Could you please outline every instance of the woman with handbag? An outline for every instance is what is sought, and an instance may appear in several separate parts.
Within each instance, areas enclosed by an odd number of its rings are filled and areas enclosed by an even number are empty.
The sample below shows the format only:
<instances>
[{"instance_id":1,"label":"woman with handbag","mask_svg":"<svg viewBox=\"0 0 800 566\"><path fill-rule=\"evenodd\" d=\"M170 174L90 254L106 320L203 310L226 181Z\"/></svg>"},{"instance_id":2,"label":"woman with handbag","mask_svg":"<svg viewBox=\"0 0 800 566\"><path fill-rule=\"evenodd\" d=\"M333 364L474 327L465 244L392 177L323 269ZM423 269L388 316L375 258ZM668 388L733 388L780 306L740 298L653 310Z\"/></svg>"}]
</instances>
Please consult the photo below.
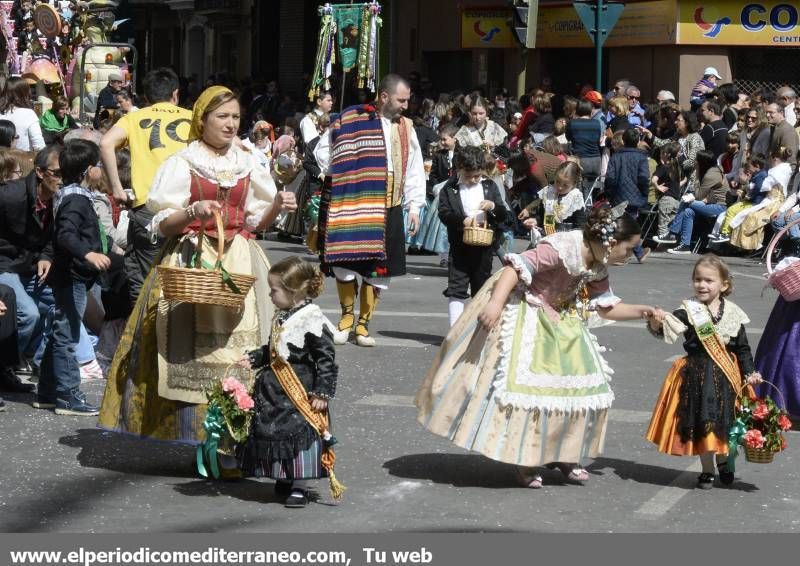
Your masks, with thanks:
<instances>
[{"instance_id":1,"label":"woman with handbag","mask_svg":"<svg viewBox=\"0 0 800 566\"><path fill-rule=\"evenodd\" d=\"M268 171L259 165L254 155L234 143L240 120L240 105L233 92L223 87L211 87L201 94L194 106L188 147L169 158L158 170L146 204L155 214L149 227L150 233L168 238L157 265L172 268L186 267L187 284L204 278L201 267L214 266L232 294L245 294L238 309L208 303L167 301L162 292L161 267L151 270L127 324L111 366L99 420L101 428L161 440L196 444L206 439L203 424L207 400L204 390L215 381L230 375L249 385L250 374L235 364L245 348L254 348L267 341L273 309L269 301L267 281L269 262L252 235L274 222L280 212L295 210L296 204L292 193L278 192ZM255 285L245 293L230 283L232 273L255 277ZM217 227L204 227L211 219L217 219Z\"/></svg>"},{"instance_id":2,"label":"woman with handbag","mask_svg":"<svg viewBox=\"0 0 800 566\"><path fill-rule=\"evenodd\" d=\"M496 235L495 231L499 223L506 221L508 213L496 184L484 177L487 166L486 154L482 148L474 147L457 148L454 157L454 166L458 175L452 178L440 189L438 214L441 221L446 226L450 248L448 278L448 285L443 294L449 299L449 319L452 327L463 311L466 299L470 296L475 296L491 274L493 254L492 245ZM466 232L478 232L484 237L482 241L467 238ZM483 232L475 225L484 224Z\"/></svg>"}]
</instances>

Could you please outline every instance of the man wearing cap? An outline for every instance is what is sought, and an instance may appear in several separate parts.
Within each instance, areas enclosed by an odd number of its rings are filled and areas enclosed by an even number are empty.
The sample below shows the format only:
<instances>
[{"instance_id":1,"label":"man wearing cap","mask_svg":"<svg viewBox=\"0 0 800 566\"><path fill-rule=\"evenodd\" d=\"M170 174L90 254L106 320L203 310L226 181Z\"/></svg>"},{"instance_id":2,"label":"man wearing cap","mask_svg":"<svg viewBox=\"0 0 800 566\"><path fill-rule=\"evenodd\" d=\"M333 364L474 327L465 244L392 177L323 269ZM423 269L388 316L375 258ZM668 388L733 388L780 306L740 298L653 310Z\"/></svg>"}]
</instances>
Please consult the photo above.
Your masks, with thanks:
<instances>
[{"instance_id":1,"label":"man wearing cap","mask_svg":"<svg viewBox=\"0 0 800 566\"><path fill-rule=\"evenodd\" d=\"M690 95L690 101L692 110L695 111L701 106L705 99L706 94L714 90L717 86L717 82L723 79L715 67L707 67L703 73L703 77L697 82Z\"/></svg>"},{"instance_id":2,"label":"man wearing cap","mask_svg":"<svg viewBox=\"0 0 800 566\"><path fill-rule=\"evenodd\" d=\"M116 94L122 90L123 84L123 78L120 73L113 72L108 75L108 84L99 92L94 119L94 127L98 128L100 121L100 116L103 110L115 110L119 108L116 98Z\"/></svg>"},{"instance_id":3,"label":"man wearing cap","mask_svg":"<svg viewBox=\"0 0 800 566\"><path fill-rule=\"evenodd\" d=\"M665 90L660 90L657 95L656 99L659 105L669 102L676 102L675 96L671 91Z\"/></svg>"}]
</instances>

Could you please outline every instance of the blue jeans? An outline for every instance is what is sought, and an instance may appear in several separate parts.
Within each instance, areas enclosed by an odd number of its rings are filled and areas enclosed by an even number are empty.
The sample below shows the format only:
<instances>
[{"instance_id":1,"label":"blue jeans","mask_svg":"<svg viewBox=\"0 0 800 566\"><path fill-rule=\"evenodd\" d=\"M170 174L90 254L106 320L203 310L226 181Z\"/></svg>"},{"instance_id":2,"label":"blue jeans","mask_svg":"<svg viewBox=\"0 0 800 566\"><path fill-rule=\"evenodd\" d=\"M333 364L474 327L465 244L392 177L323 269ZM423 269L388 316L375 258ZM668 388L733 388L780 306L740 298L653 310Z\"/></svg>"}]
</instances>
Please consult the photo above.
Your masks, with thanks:
<instances>
[{"instance_id":1,"label":"blue jeans","mask_svg":"<svg viewBox=\"0 0 800 566\"><path fill-rule=\"evenodd\" d=\"M55 301L52 289L49 285L35 285L39 281L32 277L26 288L27 292L37 303L42 314L42 330L33 337L29 351L34 352L32 362L35 367L40 367L47 344L52 331L52 325L55 308ZM79 364L85 364L96 359L94 348L98 339L89 333L84 324L81 324L80 340L77 346L75 354Z\"/></svg>"},{"instance_id":2,"label":"blue jeans","mask_svg":"<svg viewBox=\"0 0 800 566\"><path fill-rule=\"evenodd\" d=\"M787 224L800 218L800 213L794 213L790 218L788 222L785 219L785 213L779 214L776 219L772 221L773 228L778 231L784 228ZM800 224L798 224L789 229L787 234L790 239L800 239Z\"/></svg>"},{"instance_id":3,"label":"blue jeans","mask_svg":"<svg viewBox=\"0 0 800 566\"><path fill-rule=\"evenodd\" d=\"M80 340L83 315L86 309L88 288L85 282L73 281L65 286L57 285L52 288L55 301L55 307L52 322L52 331L43 355L38 388L38 395L40 399L52 402L57 398L67 398L73 390L79 389L81 376L75 350Z\"/></svg>"},{"instance_id":4,"label":"blue jeans","mask_svg":"<svg viewBox=\"0 0 800 566\"><path fill-rule=\"evenodd\" d=\"M708 218L715 218L720 214L726 210L726 206L719 204L706 204L700 201L693 201L689 204L681 203L676 217L670 225L670 232L680 236L680 245L690 247L695 215Z\"/></svg>"}]
</instances>

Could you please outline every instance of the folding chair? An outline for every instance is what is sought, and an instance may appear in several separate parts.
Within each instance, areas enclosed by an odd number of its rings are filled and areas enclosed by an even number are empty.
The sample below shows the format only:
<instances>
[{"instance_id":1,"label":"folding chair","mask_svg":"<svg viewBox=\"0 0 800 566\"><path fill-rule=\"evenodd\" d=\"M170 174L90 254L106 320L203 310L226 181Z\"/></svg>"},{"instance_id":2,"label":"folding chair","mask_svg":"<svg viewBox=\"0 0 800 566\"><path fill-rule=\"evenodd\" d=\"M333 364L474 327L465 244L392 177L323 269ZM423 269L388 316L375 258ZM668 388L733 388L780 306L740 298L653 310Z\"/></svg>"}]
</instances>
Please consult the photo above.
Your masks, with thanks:
<instances>
[{"instance_id":1,"label":"folding chair","mask_svg":"<svg viewBox=\"0 0 800 566\"><path fill-rule=\"evenodd\" d=\"M643 242L652 236L653 229L657 226L658 214L658 202L652 204L648 210L644 211L640 211L640 217L644 215L644 220L642 227L641 238Z\"/></svg>"}]
</instances>

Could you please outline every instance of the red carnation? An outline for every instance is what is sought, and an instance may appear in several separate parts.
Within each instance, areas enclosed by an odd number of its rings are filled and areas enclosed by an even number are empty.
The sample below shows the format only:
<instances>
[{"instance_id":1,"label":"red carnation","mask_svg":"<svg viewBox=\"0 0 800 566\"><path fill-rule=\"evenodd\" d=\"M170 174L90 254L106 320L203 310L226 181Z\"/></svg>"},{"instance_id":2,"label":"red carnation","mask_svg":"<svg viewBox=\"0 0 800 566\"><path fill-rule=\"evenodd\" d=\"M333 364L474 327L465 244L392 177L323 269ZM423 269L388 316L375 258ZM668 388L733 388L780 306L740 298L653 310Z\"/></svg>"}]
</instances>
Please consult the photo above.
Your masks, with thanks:
<instances>
[{"instance_id":1,"label":"red carnation","mask_svg":"<svg viewBox=\"0 0 800 566\"><path fill-rule=\"evenodd\" d=\"M756 429L751 429L746 432L744 436L744 441L745 445L749 447L758 449L764 447L765 439L760 431Z\"/></svg>"},{"instance_id":2,"label":"red carnation","mask_svg":"<svg viewBox=\"0 0 800 566\"><path fill-rule=\"evenodd\" d=\"M792 427L792 423L788 416L782 413L778 419L778 425L782 431L789 431Z\"/></svg>"},{"instance_id":3,"label":"red carnation","mask_svg":"<svg viewBox=\"0 0 800 566\"><path fill-rule=\"evenodd\" d=\"M766 403L760 400L755 408L752 413L754 419L759 420L763 420L769 415L769 411L768 407Z\"/></svg>"}]
</instances>

